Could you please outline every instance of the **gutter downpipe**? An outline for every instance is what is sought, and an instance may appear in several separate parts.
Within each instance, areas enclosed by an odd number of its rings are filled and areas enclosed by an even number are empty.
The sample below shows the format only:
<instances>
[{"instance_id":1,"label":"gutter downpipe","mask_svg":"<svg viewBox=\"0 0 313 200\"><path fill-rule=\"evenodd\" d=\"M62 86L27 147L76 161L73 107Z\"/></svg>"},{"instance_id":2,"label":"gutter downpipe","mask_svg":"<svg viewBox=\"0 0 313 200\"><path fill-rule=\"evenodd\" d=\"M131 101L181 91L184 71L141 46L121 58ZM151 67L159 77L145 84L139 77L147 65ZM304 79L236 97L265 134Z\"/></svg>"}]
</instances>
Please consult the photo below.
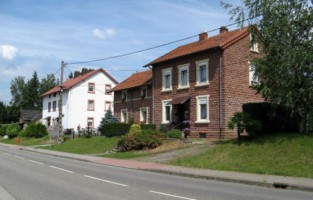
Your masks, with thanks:
<instances>
[{"instance_id":1,"label":"gutter downpipe","mask_svg":"<svg viewBox=\"0 0 313 200\"><path fill-rule=\"evenodd\" d=\"M222 137L222 133L223 121L222 117L223 119L222 106L222 49L219 49L219 136L221 141Z\"/></svg>"}]
</instances>

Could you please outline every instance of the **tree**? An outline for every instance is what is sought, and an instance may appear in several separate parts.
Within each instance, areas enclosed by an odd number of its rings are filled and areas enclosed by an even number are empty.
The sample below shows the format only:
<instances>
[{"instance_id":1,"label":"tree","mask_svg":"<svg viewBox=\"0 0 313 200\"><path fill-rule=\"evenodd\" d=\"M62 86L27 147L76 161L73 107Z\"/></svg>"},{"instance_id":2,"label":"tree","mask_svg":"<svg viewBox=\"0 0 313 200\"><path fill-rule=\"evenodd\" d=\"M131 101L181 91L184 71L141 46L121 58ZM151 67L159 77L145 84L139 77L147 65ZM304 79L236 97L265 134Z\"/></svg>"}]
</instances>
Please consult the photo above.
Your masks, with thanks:
<instances>
[{"instance_id":1,"label":"tree","mask_svg":"<svg viewBox=\"0 0 313 200\"><path fill-rule=\"evenodd\" d=\"M16 106L21 108L23 106L24 102L24 96L26 84L25 83L25 77L19 76L15 78L11 81L11 84L10 89L12 98L10 103L12 104L10 105Z\"/></svg>"},{"instance_id":2,"label":"tree","mask_svg":"<svg viewBox=\"0 0 313 200\"><path fill-rule=\"evenodd\" d=\"M25 103L22 108L32 109L36 109L37 110L41 108L41 99L39 91L40 91L40 84L36 71L33 74L31 79L27 82L24 95Z\"/></svg>"},{"instance_id":3,"label":"tree","mask_svg":"<svg viewBox=\"0 0 313 200\"><path fill-rule=\"evenodd\" d=\"M68 74L68 79L74 78L74 76L72 72L70 72L69 76Z\"/></svg>"},{"instance_id":4,"label":"tree","mask_svg":"<svg viewBox=\"0 0 313 200\"><path fill-rule=\"evenodd\" d=\"M0 100L0 124L3 124L8 122L7 116L8 117L6 105L2 102Z\"/></svg>"},{"instance_id":5,"label":"tree","mask_svg":"<svg viewBox=\"0 0 313 200\"><path fill-rule=\"evenodd\" d=\"M41 95L53 88L59 84L57 79L55 78L54 74L47 74L46 78L41 79L39 90L39 94Z\"/></svg>"},{"instance_id":6,"label":"tree","mask_svg":"<svg viewBox=\"0 0 313 200\"><path fill-rule=\"evenodd\" d=\"M260 43L262 50L262 56L253 60L252 63L255 69L255 74L260 81L254 88L268 101L278 104L282 104L291 109L293 114L299 115L299 131L303 133L308 133L308 114L313 111L313 40L313 27L312 0L310 5L309 0L243 0L243 6L235 7L226 3L221 3L224 7L230 9L231 18L238 22L242 26L247 18L249 24L256 24L259 30L254 29L250 29L252 35L261 35L255 38L256 42Z\"/></svg>"},{"instance_id":7,"label":"tree","mask_svg":"<svg viewBox=\"0 0 313 200\"><path fill-rule=\"evenodd\" d=\"M117 118L112 115L112 111L109 109L105 114L105 115L102 119L98 128L99 131L103 134L105 127L106 124L117 123L118 123L118 122Z\"/></svg>"}]
</instances>

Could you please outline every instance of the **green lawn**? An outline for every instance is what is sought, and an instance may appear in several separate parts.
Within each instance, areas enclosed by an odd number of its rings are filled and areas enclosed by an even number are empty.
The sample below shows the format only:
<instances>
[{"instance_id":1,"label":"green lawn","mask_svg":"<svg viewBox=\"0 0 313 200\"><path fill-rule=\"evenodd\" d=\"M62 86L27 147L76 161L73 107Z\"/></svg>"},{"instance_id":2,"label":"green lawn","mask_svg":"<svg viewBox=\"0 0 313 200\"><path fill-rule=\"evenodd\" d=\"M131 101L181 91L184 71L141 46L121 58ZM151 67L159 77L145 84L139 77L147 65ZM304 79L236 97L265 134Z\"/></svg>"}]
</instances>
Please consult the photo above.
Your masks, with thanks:
<instances>
[{"instance_id":1,"label":"green lawn","mask_svg":"<svg viewBox=\"0 0 313 200\"><path fill-rule=\"evenodd\" d=\"M114 137L110 138L98 136L94 137L88 138L77 138L69 140L66 141L61 144L52 146L51 150L53 150L72 153L83 154L95 154L104 153L109 150L113 149L116 145L117 141L119 138ZM45 149L50 149L50 147L41 147Z\"/></svg>"},{"instance_id":2,"label":"green lawn","mask_svg":"<svg viewBox=\"0 0 313 200\"><path fill-rule=\"evenodd\" d=\"M231 141L218 145L214 148L206 152L196 156L187 157L169 162L171 164L189 167L209 169L243 172L265 174L273 174L277 175L313 178L313 136L308 136L297 134L279 134L277 135L267 136L248 141L249 140L243 141L241 145L238 145L236 141Z\"/></svg>"},{"instance_id":3,"label":"green lawn","mask_svg":"<svg viewBox=\"0 0 313 200\"><path fill-rule=\"evenodd\" d=\"M0 139L1 144L2 143L18 145L27 146L41 145L45 144L49 141L49 137L47 135L46 137L40 138L35 138L19 137L20 141L19 143L16 143L16 138L10 139Z\"/></svg>"},{"instance_id":4,"label":"green lawn","mask_svg":"<svg viewBox=\"0 0 313 200\"><path fill-rule=\"evenodd\" d=\"M120 159L128 159L140 157L147 156L150 154L146 153L133 151L129 151L131 152L119 152L107 154L103 155L103 157L111 158Z\"/></svg>"}]
</instances>

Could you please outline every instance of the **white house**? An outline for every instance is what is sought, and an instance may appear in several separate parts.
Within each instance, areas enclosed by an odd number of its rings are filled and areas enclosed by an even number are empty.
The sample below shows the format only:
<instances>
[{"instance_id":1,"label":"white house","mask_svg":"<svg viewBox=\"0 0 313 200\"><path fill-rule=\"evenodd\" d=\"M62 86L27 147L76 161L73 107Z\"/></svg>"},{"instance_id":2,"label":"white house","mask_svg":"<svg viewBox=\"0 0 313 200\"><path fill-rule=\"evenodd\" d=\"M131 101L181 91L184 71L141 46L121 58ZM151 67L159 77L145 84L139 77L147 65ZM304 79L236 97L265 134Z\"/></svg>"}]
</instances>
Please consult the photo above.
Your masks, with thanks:
<instances>
[{"instance_id":1,"label":"white house","mask_svg":"<svg viewBox=\"0 0 313 200\"><path fill-rule=\"evenodd\" d=\"M78 76L79 77L69 79L63 83L62 108L63 117L62 121L63 129L73 129L76 131L78 127L83 128L89 127L96 128L98 127L102 118L108 109L113 110L113 95L115 94L109 92L118 82L109 74L104 69L100 68L96 70L87 72L86 74ZM45 124L49 127L52 123L56 124L58 120L59 112L58 106L60 90L60 86L57 86L42 95L43 99L43 103L42 118Z\"/></svg>"}]
</instances>

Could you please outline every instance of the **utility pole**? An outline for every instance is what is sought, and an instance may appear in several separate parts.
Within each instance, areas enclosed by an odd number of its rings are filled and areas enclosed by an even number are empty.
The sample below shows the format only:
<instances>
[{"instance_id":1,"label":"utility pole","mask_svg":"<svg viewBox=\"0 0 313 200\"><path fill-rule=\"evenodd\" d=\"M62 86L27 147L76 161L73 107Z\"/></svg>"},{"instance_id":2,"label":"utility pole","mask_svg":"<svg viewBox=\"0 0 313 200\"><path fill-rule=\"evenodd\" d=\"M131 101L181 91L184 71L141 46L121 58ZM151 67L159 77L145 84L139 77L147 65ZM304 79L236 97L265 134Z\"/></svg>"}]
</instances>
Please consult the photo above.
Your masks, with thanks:
<instances>
[{"instance_id":1,"label":"utility pole","mask_svg":"<svg viewBox=\"0 0 313 200\"><path fill-rule=\"evenodd\" d=\"M63 91L63 84L64 68L65 64L63 60L61 63L61 69L60 84L59 101L59 127L58 140L58 144L60 144L62 139L61 138L63 134L62 118L63 116L62 110L62 106L63 102L62 103Z\"/></svg>"}]
</instances>

